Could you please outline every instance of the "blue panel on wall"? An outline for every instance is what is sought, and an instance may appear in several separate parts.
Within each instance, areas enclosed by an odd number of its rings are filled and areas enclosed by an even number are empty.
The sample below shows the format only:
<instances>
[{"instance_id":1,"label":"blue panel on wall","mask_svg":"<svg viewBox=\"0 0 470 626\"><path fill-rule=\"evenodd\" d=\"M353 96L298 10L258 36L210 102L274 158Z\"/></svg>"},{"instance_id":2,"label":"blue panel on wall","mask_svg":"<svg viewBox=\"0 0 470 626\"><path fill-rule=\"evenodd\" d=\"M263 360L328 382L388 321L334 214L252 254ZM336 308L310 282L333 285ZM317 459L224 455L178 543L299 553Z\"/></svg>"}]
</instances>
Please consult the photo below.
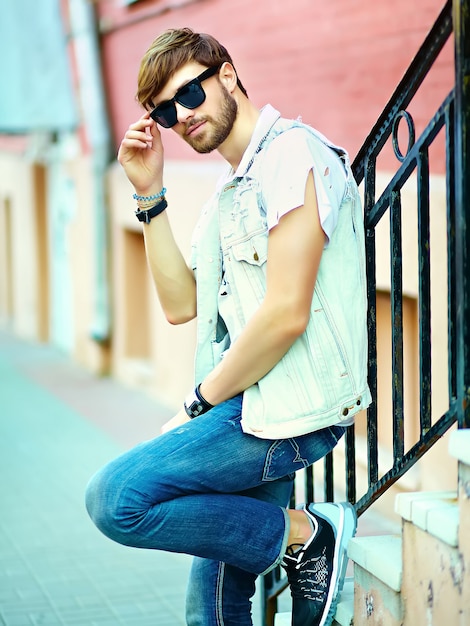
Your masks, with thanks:
<instances>
[{"instance_id":1,"label":"blue panel on wall","mask_svg":"<svg viewBox=\"0 0 470 626\"><path fill-rule=\"evenodd\" d=\"M60 11L59 0L14 0L0 3L0 133L26 133L38 131L61 131L73 129L77 124L77 114L73 96L69 62L66 46L66 40Z\"/></svg>"}]
</instances>

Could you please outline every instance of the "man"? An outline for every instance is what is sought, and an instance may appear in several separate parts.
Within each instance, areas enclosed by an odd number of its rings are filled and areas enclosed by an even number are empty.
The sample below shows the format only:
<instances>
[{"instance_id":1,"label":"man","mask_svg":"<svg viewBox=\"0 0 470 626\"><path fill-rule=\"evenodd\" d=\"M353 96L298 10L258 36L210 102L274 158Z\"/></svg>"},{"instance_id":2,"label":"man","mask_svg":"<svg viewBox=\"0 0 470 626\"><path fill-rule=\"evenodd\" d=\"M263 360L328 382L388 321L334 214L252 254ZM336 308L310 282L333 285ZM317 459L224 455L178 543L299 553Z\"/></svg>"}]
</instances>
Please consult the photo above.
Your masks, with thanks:
<instances>
[{"instance_id":1,"label":"man","mask_svg":"<svg viewBox=\"0 0 470 626\"><path fill-rule=\"evenodd\" d=\"M330 625L345 575L347 543L356 530L354 507L346 503L316 503L297 510L287 510L294 472L325 456L336 444L356 412L367 407L371 399L366 380L366 305L364 267L364 240L360 201L345 152L302 123L283 119L269 104L259 111L248 98L227 50L211 36L182 29L166 31L154 41L141 63L137 98L147 112L127 130L117 156L135 190L138 219L142 221L148 260L163 310L171 324L181 324L198 316L195 388L160 436L120 456L93 477L87 491L87 509L99 529L115 541L132 546L194 554L187 599L187 624L194 625L251 626L251 603L256 577L281 564L286 568L293 598L293 624L297 626ZM230 167L202 212L194 236L191 268L186 263L174 241L167 217L163 172L164 158L160 127L169 128L201 154L218 150Z\"/></svg>"}]
</instances>

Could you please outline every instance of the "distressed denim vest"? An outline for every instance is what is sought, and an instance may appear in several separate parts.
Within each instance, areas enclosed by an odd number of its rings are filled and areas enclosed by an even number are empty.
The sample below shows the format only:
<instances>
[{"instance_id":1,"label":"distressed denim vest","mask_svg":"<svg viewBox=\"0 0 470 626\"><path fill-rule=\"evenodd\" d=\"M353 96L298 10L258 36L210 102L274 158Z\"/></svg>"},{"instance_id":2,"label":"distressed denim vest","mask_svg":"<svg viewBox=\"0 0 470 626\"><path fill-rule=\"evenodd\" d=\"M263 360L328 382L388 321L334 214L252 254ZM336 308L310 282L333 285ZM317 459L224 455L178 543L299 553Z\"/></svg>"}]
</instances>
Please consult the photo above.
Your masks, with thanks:
<instances>
[{"instance_id":1,"label":"distressed denim vest","mask_svg":"<svg viewBox=\"0 0 470 626\"><path fill-rule=\"evenodd\" d=\"M343 164L341 175L332 176L330 183L338 195L339 211L338 222L328 245L323 252L317 276L307 328L270 372L243 392L242 427L245 432L261 438L277 439L302 435L345 421L368 406L371 400L367 379L366 293L364 231L360 198L345 151L333 145L317 131L297 121L282 119L277 111L269 107L268 115L262 117L265 127L258 145L243 157L241 165L233 178L221 185L203 210L193 237L192 264L196 276L198 309L195 379L198 384L216 365L231 342L226 327L218 312L218 296L223 266L232 290L239 333L260 305L265 294L268 239L269 234L260 181L260 169L264 150L275 137L293 127L302 127L310 134L313 153L320 144L328 146L334 159L341 158Z\"/></svg>"}]
</instances>

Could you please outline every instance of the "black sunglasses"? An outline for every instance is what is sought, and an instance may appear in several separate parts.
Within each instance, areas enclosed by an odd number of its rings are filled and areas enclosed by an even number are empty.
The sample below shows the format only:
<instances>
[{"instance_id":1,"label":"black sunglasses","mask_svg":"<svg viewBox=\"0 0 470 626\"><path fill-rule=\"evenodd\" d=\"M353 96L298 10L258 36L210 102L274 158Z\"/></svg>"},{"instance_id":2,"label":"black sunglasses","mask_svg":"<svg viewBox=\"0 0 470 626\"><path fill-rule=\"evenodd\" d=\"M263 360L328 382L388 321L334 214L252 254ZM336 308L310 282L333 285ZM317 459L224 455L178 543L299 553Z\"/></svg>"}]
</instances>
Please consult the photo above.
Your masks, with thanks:
<instances>
[{"instance_id":1,"label":"black sunglasses","mask_svg":"<svg viewBox=\"0 0 470 626\"><path fill-rule=\"evenodd\" d=\"M209 68L180 88L172 99L161 103L154 108L150 114L151 118L165 128L172 128L177 122L177 113L175 103L176 102L188 109L195 109L205 101L206 95L202 87L201 82L214 75L220 68L220 66Z\"/></svg>"}]
</instances>

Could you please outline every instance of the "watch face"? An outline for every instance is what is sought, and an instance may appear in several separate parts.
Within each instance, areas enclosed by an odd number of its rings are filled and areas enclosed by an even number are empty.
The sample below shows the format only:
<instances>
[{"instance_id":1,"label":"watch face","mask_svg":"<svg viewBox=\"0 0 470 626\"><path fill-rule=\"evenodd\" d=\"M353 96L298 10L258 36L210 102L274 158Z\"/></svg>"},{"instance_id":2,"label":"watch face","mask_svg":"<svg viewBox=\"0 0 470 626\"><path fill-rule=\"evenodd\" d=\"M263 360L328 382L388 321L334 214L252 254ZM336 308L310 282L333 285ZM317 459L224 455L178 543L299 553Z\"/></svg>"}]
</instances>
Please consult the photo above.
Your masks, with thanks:
<instances>
[{"instance_id":1,"label":"watch face","mask_svg":"<svg viewBox=\"0 0 470 626\"><path fill-rule=\"evenodd\" d=\"M184 403L184 407L187 414L192 418L196 417L207 412L213 406L208 403L199 397L196 390L193 390L186 399Z\"/></svg>"},{"instance_id":2,"label":"watch face","mask_svg":"<svg viewBox=\"0 0 470 626\"><path fill-rule=\"evenodd\" d=\"M200 402L196 401L194 402L193 402L189 408L190 411L194 418L195 417L196 417L204 412L204 408Z\"/></svg>"},{"instance_id":3,"label":"watch face","mask_svg":"<svg viewBox=\"0 0 470 626\"><path fill-rule=\"evenodd\" d=\"M184 403L184 407L188 415L192 418L196 417L204 412L204 408L202 404L193 390Z\"/></svg>"},{"instance_id":4,"label":"watch face","mask_svg":"<svg viewBox=\"0 0 470 626\"><path fill-rule=\"evenodd\" d=\"M187 414L192 418L196 417L205 411L204 410L204 409L200 402L196 401L194 401L190 404L188 405L185 401L184 406Z\"/></svg>"}]
</instances>

